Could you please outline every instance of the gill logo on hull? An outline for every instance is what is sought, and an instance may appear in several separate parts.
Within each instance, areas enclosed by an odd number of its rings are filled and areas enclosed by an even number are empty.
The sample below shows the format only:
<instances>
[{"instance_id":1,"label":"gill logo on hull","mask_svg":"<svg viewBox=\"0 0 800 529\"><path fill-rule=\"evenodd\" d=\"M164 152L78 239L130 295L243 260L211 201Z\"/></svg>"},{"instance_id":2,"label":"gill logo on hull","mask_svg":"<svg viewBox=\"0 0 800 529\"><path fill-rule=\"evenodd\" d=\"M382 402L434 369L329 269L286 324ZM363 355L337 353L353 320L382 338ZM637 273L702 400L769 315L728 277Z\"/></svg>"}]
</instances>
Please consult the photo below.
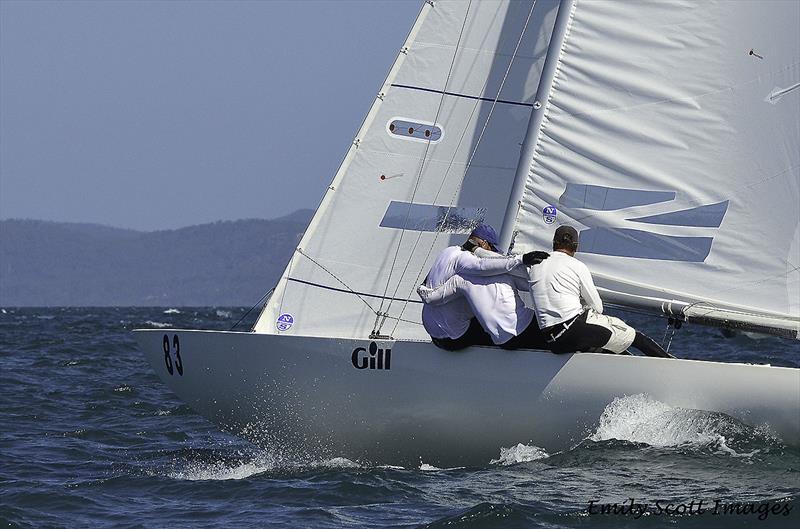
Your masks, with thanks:
<instances>
[{"instance_id":1,"label":"gill logo on hull","mask_svg":"<svg viewBox=\"0 0 800 529\"><path fill-rule=\"evenodd\" d=\"M351 356L351 360L353 367L360 370L365 369L370 369L389 370L391 367L391 348L381 349L375 342L371 342L368 348L360 347L354 349Z\"/></svg>"}]
</instances>

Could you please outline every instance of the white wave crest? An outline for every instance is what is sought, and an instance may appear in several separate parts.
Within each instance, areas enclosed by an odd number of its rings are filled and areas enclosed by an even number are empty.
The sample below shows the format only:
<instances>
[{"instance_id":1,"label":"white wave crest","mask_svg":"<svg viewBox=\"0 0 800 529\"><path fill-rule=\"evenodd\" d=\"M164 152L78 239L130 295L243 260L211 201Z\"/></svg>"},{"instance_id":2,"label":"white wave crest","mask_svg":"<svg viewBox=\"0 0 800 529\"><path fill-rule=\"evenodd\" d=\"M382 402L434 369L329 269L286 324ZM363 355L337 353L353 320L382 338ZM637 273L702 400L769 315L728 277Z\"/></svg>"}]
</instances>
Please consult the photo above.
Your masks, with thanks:
<instances>
[{"instance_id":1,"label":"white wave crest","mask_svg":"<svg viewBox=\"0 0 800 529\"><path fill-rule=\"evenodd\" d=\"M506 466L520 463L533 461L549 457L549 454L544 450L536 446L520 444L508 448L500 447L500 458L491 460L489 464L497 464Z\"/></svg>"},{"instance_id":2,"label":"white wave crest","mask_svg":"<svg viewBox=\"0 0 800 529\"><path fill-rule=\"evenodd\" d=\"M223 462L203 463L197 463L189 464L185 469L173 472L169 474L169 478L180 480L194 481L213 480L236 480L245 479L258 474L272 470L276 467L275 462L268 459L258 459L230 466Z\"/></svg>"},{"instance_id":3,"label":"white wave crest","mask_svg":"<svg viewBox=\"0 0 800 529\"><path fill-rule=\"evenodd\" d=\"M156 322L149 320L145 322L145 325L148 325L152 327L159 328L165 328L172 327L172 324L168 323L160 322Z\"/></svg>"},{"instance_id":4,"label":"white wave crest","mask_svg":"<svg viewBox=\"0 0 800 529\"><path fill-rule=\"evenodd\" d=\"M170 308L164 311L163 310L163 314L179 314L181 313L180 310L179 310L175 308Z\"/></svg>"},{"instance_id":5,"label":"white wave crest","mask_svg":"<svg viewBox=\"0 0 800 529\"><path fill-rule=\"evenodd\" d=\"M747 435L746 427L724 414L674 407L657 400L645 394L639 394L614 399L604 410L600 418L600 423L593 435L587 439L594 441L602 441L614 439L646 444L656 447L670 447L683 445L712 446L718 450L734 455L753 455L751 454L738 454L728 446L729 437L734 434Z\"/></svg>"},{"instance_id":6,"label":"white wave crest","mask_svg":"<svg viewBox=\"0 0 800 529\"><path fill-rule=\"evenodd\" d=\"M231 311L221 310L216 310L216 316L220 318L229 318L233 315Z\"/></svg>"},{"instance_id":7,"label":"white wave crest","mask_svg":"<svg viewBox=\"0 0 800 529\"><path fill-rule=\"evenodd\" d=\"M192 481L209 480L235 480L246 479L252 476L278 469L305 469L312 468L335 469L343 469L360 468L359 464L343 457L335 457L330 459L307 462L287 461L270 453L261 453L250 460L233 464L222 461L212 462L195 462L187 463L184 469L172 472L167 475L173 479Z\"/></svg>"},{"instance_id":8,"label":"white wave crest","mask_svg":"<svg viewBox=\"0 0 800 529\"><path fill-rule=\"evenodd\" d=\"M306 466L309 466L313 468L317 467L328 468L360 468L359 464L351 460L344 457L335 457L330 459L321 461L313 462Z\"/></svg>"},{"instance_id":9,"label":"white wave crest","mask_svg":"<svg viewBox=\"0 0 800 529\"><path fill-rule=\"evenodd\" d=\"M448 471L464 469L465 467L462 466L454 467L441 468L424 462L420 460L419 470L424 471Z\"/></svg>"}]
</instances>

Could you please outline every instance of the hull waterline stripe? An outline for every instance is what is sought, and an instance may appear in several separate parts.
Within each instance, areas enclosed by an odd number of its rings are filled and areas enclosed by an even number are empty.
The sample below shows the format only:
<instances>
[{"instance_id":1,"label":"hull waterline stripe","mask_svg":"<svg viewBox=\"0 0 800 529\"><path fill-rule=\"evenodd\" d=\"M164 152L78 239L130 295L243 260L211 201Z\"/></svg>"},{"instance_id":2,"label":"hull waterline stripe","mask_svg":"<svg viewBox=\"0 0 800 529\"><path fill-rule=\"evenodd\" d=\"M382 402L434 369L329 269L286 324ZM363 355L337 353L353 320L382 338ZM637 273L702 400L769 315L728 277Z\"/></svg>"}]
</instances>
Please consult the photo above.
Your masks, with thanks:
<instances>
[{"instance_id":1,"label":"hull waterline stripe","mask_svg":"<svg viewBox=\"0 0 800 529\"><path fill-rule=\"evenodd\" d=\"M400 84L391 84L392 87L408 89L445 95L468 99L484 101L493 103L496 100L493 98L489 98L469 95L446 91ZM532 103L528 103L499 99L495 102L519 106L532 107Z\"/></svg>"},{"instance_id":2,"label":"hull waterline stripe","mask_svg":"<svg viewBox=\"0 0 800 529\"><path fill-rule=\"evenodd\" d=\"M286 280L324 289L349 294L355 294L366 297L381 299L400 301L412 303L422 303L422 300L408 300L401 298L395 298L373 294L353 291L345 289L328 286L289 277Z\"/></svg>"}]
</instances>

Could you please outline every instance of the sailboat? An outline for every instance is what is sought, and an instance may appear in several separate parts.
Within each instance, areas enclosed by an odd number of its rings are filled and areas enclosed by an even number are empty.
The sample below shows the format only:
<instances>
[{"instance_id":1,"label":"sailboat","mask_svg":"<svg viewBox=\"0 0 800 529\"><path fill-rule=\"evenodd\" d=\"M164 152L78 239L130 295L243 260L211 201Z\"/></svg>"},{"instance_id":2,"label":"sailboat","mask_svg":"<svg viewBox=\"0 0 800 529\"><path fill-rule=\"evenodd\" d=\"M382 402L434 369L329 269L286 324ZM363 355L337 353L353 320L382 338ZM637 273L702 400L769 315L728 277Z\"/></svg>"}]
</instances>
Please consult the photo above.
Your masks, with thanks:
<instances>
[{"instance_id":1,"label":"sailboat","mask_svg":"<svg viewBox=\"0 0 800 529\"><path fill-rule=\"evenodd\" d=\"M486 464L501 448L527 442L551 451L570 447L592 431L606 406L617 398L641 394L675 407L724 415L768 432L793 445L800 445L800 369L734 363L583 353L556 355L543 351L474 347L454 353L435 348L421 325L421 303L414 292L441 249L462 242L478 222L501 226L501 247L513 253L549 249L555 227L565 223L580 229L580 259L588 264L605 303L667 317L674 325L699 324L775 335L796 342L800 328L800 117L800 3L773 1L699 2L604 2L585 0L437 0L422 3L420 13L290 261L250 332L136 330L140 347L162 380L187 404L219 426L274 450L397 464L425 462L436 465Z\"/></svg>"}]
</instances>

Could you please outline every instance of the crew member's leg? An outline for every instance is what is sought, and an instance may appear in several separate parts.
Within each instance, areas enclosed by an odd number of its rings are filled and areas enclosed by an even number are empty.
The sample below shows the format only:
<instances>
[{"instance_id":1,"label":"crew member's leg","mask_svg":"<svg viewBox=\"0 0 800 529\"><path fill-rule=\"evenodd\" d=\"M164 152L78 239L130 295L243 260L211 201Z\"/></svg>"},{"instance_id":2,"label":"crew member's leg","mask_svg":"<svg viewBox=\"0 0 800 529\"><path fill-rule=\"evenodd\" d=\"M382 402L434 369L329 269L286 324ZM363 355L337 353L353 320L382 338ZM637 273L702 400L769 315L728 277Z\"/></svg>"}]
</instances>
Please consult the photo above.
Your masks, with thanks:
<instances>
[{"instance_id":1,"label":"crew member's leg","mask_svg":"<svg viewBox=\"0 0 800 529\"><path fill-rule=\"evenodd\" d=\"M551 348L554 352L591 351L602 350L606 352L621 354L632 346L647 356L669 358L675 358L661 348L656 342L642 333L637 331L618 318L602 314L598 314L593 311L589 310L579 317L570 328Z\"/></svg>"},{"instance_id":2,"label":"crew member's leg","mask_svg":"<svg viewBox=\"0 0 800 529\"><path fill-rule=\"evenodd\" d=\"M600 325L587 324L587 315L585 312L575 320L567 331L563 334L554 342L548 344L550 350L555 353L560 354L581 351L585 352L602 349L608 344L612 337L612 330ZM560 331L556 328L556 332Z\"/></svg>"},{"instance_id":3,"label":"crew member's leg","mask_svg":"<svg viewBox=\"0 0 800 529\"><path fill-rule=\"evenodd\" d=\"M539 349L550 350L550 345L546 340L544 333L540 330L536 319L534 318L524 331L500 346L505 349Z\"/></svg>"},{"instance_id":4,"label":"crew member's leg","mask_svg":"<svg viewBox=\"0 0 800 529\"><path fill-rule=\"evenodd\" d=\"M432 341L438 347L450 351L460 350L475 345L484 345L482 346L494 345L490 337L482 327L476 318L472 318L469 326L466 332L461 336L455 339L447 338L433 338Z\"/></svg>"}]
</instances>

